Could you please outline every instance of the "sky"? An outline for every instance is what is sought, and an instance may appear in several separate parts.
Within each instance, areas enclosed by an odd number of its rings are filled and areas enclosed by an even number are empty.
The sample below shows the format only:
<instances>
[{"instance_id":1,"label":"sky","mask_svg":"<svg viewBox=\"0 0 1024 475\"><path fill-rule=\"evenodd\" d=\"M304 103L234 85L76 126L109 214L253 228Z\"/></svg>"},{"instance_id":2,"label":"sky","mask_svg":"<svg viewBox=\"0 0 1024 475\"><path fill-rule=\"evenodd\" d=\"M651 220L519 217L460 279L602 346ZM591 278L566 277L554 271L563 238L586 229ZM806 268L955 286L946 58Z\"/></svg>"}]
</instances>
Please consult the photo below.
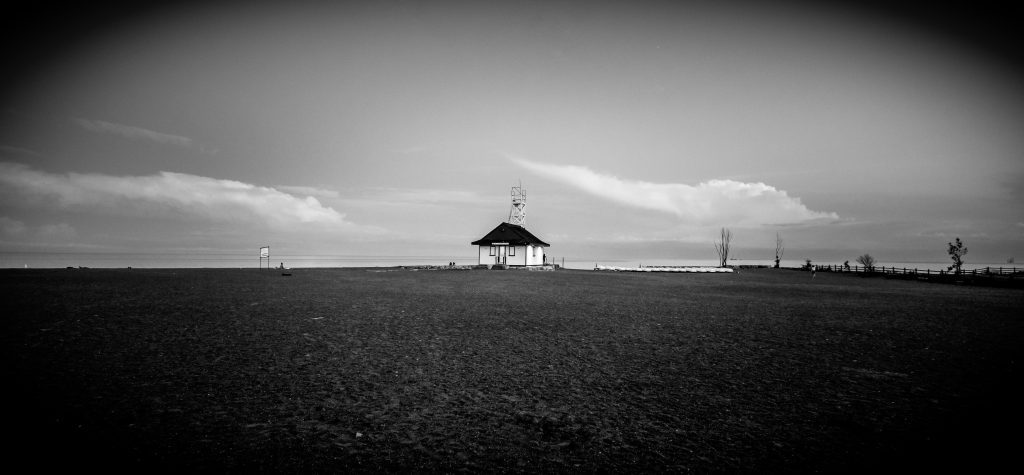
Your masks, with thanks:
<instances>
[{"instance_id":1,"label":"sky","mask_svg":"<svg viewBox=\"0 0 1024 475\"><path fill-rule=\"evenodd\" d=\"M884 262L947 261L946 244L959 236L970 249L966 261L999 263L1024 254L1024 83L1014 29L1021 15L982 4L966 13L880 2L650 2L464 1L288 2L158 2L144 6L23 4L3 8L5 75L0 86L0 253L253 253L268 244L276 255L476 256L471 243L508 218L512 185L526 189L526 228L550 244L549 255L578 259L715 259L713 244L723 226L732 230L734 257L772 260L777 235L784 240L787 259L846 260L867 252Z\"/></svg>"}]
</instances>

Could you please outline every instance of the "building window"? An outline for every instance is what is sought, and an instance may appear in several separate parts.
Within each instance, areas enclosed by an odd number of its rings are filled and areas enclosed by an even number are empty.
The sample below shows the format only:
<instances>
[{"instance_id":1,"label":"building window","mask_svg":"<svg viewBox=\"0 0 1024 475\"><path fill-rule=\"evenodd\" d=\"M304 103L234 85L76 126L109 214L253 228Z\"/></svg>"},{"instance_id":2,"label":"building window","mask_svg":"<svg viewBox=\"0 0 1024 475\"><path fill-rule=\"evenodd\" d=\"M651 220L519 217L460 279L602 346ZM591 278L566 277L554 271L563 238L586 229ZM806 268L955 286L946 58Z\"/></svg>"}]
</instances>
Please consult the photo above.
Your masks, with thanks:
<instances>
[{"instance_id":1,"label":"building window","mask_svg":"<svg viewBox=\"0 0 1024 475\"><path fill-rule=\"evenodd\" d=\"M515 246L509 246L509 255L511 256L515 256Z\"/></svg>"},{"instance_id":2,"label":"building window","mask_svg":"<svg viewBox=\"0 0 1024 475\"><path fill-rule=\"evenodd\" d=\"M495 248L494 246L490 246L489 249L489 254L490 256L494 256L495 254Z\"/></svg>"}]
</instances>

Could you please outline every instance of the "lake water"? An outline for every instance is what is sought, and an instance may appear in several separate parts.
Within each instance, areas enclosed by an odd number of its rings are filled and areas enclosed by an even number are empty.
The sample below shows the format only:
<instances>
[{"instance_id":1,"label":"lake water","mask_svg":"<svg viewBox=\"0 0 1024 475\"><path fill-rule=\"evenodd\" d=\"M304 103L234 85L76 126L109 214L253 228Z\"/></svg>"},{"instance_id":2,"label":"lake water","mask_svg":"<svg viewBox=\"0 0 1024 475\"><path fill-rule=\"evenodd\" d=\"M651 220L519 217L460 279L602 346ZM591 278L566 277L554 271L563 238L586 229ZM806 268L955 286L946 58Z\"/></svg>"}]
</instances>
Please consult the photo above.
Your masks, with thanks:
<instances>
[{"instance_id":1,"label":"lake water","mask_svg":"<svg viewBox=\"0 0 1024 475\"><path fill-rule=\"evenodd\" d=\"M106 268L256 268L262 265L276 267L282 263L287 267L293 268L316 267L386 267L406 265L445 265L452 260L460 264L474 264L476 256L377 256L355 255L301 255L275 254L271 252L270 259L260 259L256 252L244 253L210 252L196 253L178 252L144 253L58 252L0 252L0 268L53 268L76 267Z\"/></svg>"},{"instance_id":2,"label":"lake water","mask_svg":"<svg viewBox=\"0 0 1024 475\"><path fill-rule=\"evenodd\" d=\"M680 259L619 260L609 259L592 261L572 260L566 259L565 268L586 269L593 269L596 264L608 266L630 267L649 266L676 266L680 267L699 266L707 266L716 267L720 264L717 259L694 260ZM875 264L877 268L884 266L888 268L893 267L900 268L939 271L948 269L951 261L946 261L886 262L880 261ZM1003 267L1008 268L1013 267L1024 268L1024 264L1014 264L986 262L968 262L963 265L965 270ZM729 266L774 266L774 260L729 260ZM795 268L802 267L806 264L804 260L790 260L784 259L780 263L781 267ZM825 265L842 266L845 261L822 260L811 262L816 265ZM849 261L849 266L860 266L855 261Z\"/></svg>"},{"instance_id":3,"label":"lake water","mask_svg":"<svg viewBox=\"0 0 1024 475\"><path fill-rule=\"evenodd\" d=\"M267 259L260 260L257 253L206 252L118 253L86 252L0 252L0 268L54 268L75 267L108 268L252 268L269 265ZM271 253L270 266L275 267L282 263L288 268L344 267L384 267L422 265L444 265L452 261L460 265L476 264L476 255L451 256L431 255L384 256L372 255L295 255ZM553 262L570 269L592 269L597 265L624 267L655 266L718 266L718 261L714 259L621 259L594 257L560 257L556 255ZM938 270L945 270L949 264L949 260L928 262L878 262L877 266ZM1016 265L996 262L967 262L964 269L992 267L1012 267ZM772 260L744 260L729 260L729 265L774 265ZM780 263L785 267L800 267L804 265L804 260L784 260ZM831 261L823 260L813 262L819 265L842 265L843 261Z\"/></svg>"}]
</instances>

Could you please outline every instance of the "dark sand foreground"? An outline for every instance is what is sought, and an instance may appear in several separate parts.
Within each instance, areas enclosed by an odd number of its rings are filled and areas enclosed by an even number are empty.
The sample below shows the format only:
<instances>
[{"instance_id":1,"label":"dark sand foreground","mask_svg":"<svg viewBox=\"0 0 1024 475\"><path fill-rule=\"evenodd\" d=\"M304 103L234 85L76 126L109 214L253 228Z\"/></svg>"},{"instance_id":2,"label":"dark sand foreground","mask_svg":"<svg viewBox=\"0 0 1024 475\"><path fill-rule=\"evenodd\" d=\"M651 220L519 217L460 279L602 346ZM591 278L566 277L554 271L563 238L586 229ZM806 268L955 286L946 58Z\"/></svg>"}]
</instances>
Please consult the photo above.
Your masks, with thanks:
<instances>
[{"instance_id":1,"label":"dark sand foreground","mask_svg":"<svg viewBox=\"0 0 1024 475\"><path fill-rule=\"evenodd\" d=\"M65 467L136 468L152 471L283 472L469 471L478 472L597 471L854 472L931 468L984 470L1015 461L1020 446L1024 291L818 273L765 269L728 274L651 274L574 271L372 271L364 269L296 269L289 278L267 270L81 270L0 270L3 305L2 351L10 455L6 465L42 469Z\"/></svg>"}]
</instances>

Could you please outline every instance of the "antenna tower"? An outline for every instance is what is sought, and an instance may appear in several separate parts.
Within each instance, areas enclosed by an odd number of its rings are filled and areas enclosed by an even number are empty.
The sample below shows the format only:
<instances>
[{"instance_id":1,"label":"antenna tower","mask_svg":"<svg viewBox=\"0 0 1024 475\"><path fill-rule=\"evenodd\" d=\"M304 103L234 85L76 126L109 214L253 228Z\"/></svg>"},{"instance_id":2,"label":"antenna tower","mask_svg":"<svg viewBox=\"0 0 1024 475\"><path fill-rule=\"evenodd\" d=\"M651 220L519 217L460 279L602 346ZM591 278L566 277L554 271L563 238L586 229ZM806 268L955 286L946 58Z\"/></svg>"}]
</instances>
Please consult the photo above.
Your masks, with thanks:
<instances>
[{"instance_id":1,"label":"antenna tower","mask_svg":"<svg viewBox=\"0 0 1024 475\"><path fill-rule=\"evenodd\" d=\"M508 222L515 225L524 226L526 217L524 208L525 206L525 193L520 182L518 186L513 186L511 190L512 203Z\"/></svg>"}]
</instances>

